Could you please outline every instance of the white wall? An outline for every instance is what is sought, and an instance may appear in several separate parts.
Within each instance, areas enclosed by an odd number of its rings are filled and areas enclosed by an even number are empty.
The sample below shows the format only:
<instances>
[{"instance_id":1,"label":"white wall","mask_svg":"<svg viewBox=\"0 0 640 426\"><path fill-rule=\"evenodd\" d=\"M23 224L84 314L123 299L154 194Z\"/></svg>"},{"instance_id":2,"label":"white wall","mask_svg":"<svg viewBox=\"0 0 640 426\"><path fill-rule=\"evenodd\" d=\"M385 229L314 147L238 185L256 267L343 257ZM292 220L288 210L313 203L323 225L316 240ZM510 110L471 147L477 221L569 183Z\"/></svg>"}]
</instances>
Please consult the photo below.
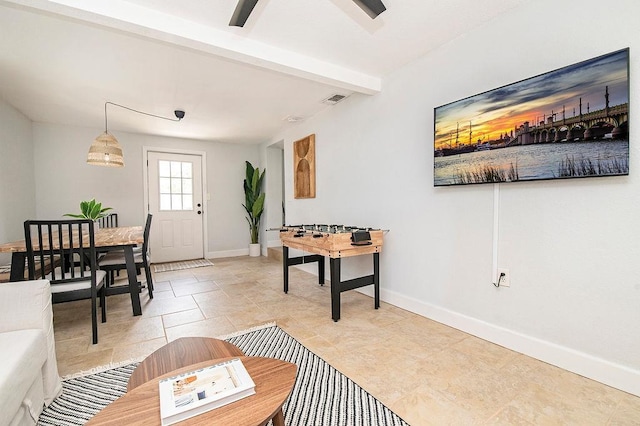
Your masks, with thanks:
<instances>
[{"instance_id":1,"label":"white wall","mask_svg":"<svg viewBox=\"0 0 640 426\"><path fill-rule=\"evenodd\" d=\"M489 24L451 42L385 78L382 93L372 97L354 95L329 110L272 139L284 139L287 222L292 223L338 223L389 228L381 258L382 299L495 342L640 396L640 207L640 181L636 122L640 123L639 109L631 108L630 176L504 184L499 186L499 227L493 230L494 185L435 188L433 184L433 107L626 47L630 47L631 103L640 98L640 34L637 23L640 6L635 0L621 0L605 11L597 1L545 0L527 3ZM292 194L292 142L311 133L316 133L317 198L294 201ZM492 240L495 232L499 238L498 267L511 269L511 288L496 288L492 283ZM357 275L369 267L370 259L350 258L345 261L342 276Z\"/></svg>"},{"instance_id":2,"label":"white wall","mask_svg":"<svg viewBox=\"0 0 640 426\"><path fill-rule=\"evenodd\" d=\"M110 168L86 165L86 156L93 139L103 130L39 123L33 123L33 134L35 153L35 191L37 202L37 217L42 218L59 218L66 213L77 213L81 200L95 198L118 213L120 226L140 225L144 223L145 213L143 202L143 147L181 149L206 152L207 162L207 188L211 199L205 202L207 207L208 249L207 257L247 254L250 240L248 225L244 218L242 181L245 173L245 160L257 163L260 149L256 146L236 145L213 142L152 136L112 131L122 146L125 160L125 168Z\"/></svg>"},{"instance_id":3,"label":"white wall","mask_svg":"<svg viewBox=\"0 0 640 426\"><path fill-rule=\"evenodd\" d=\"M31 121L13 107L0 99L0 238L0 242L8 242L23 239L24 233L23 223L26 219L35 218L36 213L34 190L35 186L33 169L34 165ZM0 264L8 264L10 260L10 254L0 253Z\"/></svg>"}]
</instances>

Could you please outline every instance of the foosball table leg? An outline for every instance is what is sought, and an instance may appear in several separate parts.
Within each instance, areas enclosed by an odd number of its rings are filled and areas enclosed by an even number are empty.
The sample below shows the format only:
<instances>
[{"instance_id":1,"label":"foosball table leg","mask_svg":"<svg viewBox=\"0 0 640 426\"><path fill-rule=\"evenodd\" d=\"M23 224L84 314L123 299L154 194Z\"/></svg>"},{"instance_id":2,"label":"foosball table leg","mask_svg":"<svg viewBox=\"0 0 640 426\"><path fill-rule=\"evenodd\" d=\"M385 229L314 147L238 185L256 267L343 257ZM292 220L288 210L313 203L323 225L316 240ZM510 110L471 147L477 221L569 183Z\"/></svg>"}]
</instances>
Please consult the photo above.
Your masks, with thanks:
<instances>
[{"instance_id":1,"label":"foosball table leg","mask_svg":"<svg viewBox=\"0 0 640 426\"><path fill-rule=\"evenodd\" d=\"M287 294L288 292L289 276L288 271L289 267L288 262L289 249L287 246L283 246L283 275L284 289L284 293Z\"/></svg>"},{"instance_id":2,"label":"foosball table leg","mask_svg":"<svg viewBox=\"0 0 640 426\"><path fill-rule=\"evenodd\" d=\"M340 272L341 258L330 258L330 269L331 291L331 300L332 318L335 323L340 319L340 297L341 289Z\"/></svg>"},{"instance_id":3,"label":"foosball table leg","mask_svg":"<svg viewBox=\"0 0 640 426\"><path fill-rule=\"evenodd\" d=\"M322 257L318 260L318 269L319 283L322 287L323 286L325 282L325 259L326 258Z\"/></svg>"},{"instance_id":4,"label":"foosball table leg","mask_svg":"<svg viewBox=\"0 0 640 426\"><path fill-rule=\"evenodd\" d=\"M375 309L378 309L380 305L379 271L379 253L373 253L373 269L374 269L373 273L374 295L374 305Z\"/></svg>"}]
</instances>

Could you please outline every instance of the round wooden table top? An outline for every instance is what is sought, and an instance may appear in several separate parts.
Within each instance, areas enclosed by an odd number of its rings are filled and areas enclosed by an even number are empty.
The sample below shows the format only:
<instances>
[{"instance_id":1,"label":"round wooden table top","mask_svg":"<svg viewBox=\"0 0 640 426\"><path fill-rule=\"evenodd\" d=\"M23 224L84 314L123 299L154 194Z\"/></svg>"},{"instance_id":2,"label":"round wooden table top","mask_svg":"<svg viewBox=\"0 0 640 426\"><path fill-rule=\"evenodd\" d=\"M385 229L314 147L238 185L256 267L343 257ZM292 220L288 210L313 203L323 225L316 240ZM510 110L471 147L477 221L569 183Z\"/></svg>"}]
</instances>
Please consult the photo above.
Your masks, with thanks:
<instances>
[{"instance_id":1,"label":"round wooden table top","mask_svg":"<svg viewBox=\"0 0 640 426\"><path fill-rule=\"evenodd\" d=\"M283 404L288 397L295 382L297 368L295 364L271 358L240 356L206 361L184 367L152 379L130 391L109 405L90 420L87 425L161 425L159 397L159 380L236 358L241 360L255 384L255 394L183 421L180 425L207 425L262 426L279 413Z\"/></svg>"},{"instance_id":2,"label":"round wooden table top","mask_svg":"<svg viewBox=\"0 0 640 426\"><path fill-rule=\"evenodd\" d=\"M234 345L225 341L213 338L199 337L183 337L175 340L160 348L151 354L138 365L130 377L127 387L127 392L159 376L170 372L182 367L205 361L214 360L220 358L244 356L244 353Z\"/></svg>"}]
</instances>

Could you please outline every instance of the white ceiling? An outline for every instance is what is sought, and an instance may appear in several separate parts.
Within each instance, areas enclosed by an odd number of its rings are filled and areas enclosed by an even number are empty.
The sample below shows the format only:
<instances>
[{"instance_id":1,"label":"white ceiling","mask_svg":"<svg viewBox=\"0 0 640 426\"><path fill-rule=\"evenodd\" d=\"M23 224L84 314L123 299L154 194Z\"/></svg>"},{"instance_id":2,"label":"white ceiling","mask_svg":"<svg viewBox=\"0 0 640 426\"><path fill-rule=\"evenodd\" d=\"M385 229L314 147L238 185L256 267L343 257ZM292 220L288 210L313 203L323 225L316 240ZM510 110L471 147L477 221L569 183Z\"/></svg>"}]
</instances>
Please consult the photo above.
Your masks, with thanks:
<instances>
[{"instance_id":1,"label":"white ceiling","mask_svg":"<svg viewBox=\"0 0 640 426\"><path fill-rule=\"evenodd\" d=\"M321 101L334 94L376 94L384 77L398 68L476 27L483 25L528 0L382 0L388 9L372 21L352 0L260 0L243 28L228 26L237 0L0 0L0 96L33 121L91 127L104 127L104 102L109 101L154 114L172 117L174 109L184 109L187 117L179 123L155 119L112 106L108 106L109 132L123 131L236 143L258 143L268 140L291 123L285 119L292 116L307 118L330 106Z\"/></svg>"}]
</instances>

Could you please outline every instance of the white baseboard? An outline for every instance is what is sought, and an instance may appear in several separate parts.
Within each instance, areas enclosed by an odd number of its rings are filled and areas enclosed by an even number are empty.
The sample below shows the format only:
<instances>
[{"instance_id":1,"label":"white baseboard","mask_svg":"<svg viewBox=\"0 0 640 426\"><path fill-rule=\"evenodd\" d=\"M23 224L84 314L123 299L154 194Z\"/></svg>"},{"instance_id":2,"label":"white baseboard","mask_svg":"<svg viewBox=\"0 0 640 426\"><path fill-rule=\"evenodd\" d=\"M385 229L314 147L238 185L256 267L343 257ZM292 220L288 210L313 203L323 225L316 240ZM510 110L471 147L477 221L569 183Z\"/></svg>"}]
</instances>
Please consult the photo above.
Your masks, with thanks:
<instances>
[{"instance_id":1,"label":"white baseboard","mask_svg":"<svg viewBox=\"0 0 640 426\"><path fill-rule=\"evenodd\" d=\"M408 297L398 293L380 288L380 300L455 328L483 339L553 365L640 397L640 371L636 370L553 343L498 326L452 311ZM356 290L373 298L373 287L369 287Z\"/></svg>"},{"instance_id":2,"label":"white baseboard","mask_svg":"<svg viewBox=\"0 0 640 426\"><path fill-rule=\"evenodd\" d=\"M221 251L209 252L207 254L207 258L211 259L212 258L224 258L229 257L248 256L249 252L248 246L246 249L241 249Z\"/></svg>"},{"instance_id":3,"label":"white baseboard","mask_svg":"<svg viewBox=\"0 0 640 426\"><path fill-rule=\"evenodd\" d=\"M206 258L224 258L229 257L248 256L249 252L248 248L244 249L241 249L209 252L206 254ZM275 240L267 242L267 247L282 247L280 240ZM261 248L261 256L267 256L267 251L263 244Z\"/></svg>"}]
</instances>

